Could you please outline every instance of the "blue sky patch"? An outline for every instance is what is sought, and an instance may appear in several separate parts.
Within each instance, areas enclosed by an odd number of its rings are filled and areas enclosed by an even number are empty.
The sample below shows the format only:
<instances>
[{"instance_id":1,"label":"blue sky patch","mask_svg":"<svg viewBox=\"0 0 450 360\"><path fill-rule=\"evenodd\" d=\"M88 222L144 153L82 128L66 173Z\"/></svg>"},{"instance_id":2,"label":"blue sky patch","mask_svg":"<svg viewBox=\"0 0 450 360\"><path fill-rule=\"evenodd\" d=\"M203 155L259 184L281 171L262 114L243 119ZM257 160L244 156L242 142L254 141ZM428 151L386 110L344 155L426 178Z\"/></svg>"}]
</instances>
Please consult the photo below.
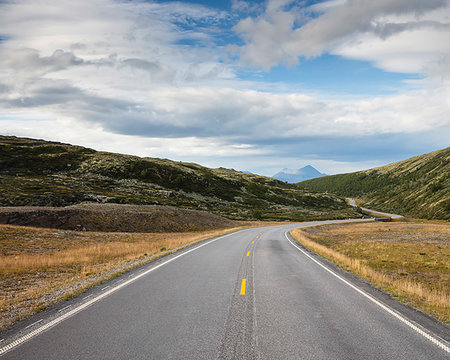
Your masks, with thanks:
<instances>
[{"instance_id":1,"label":"blue sky patch","mask_svg":"<svg viewBox=\"0 0 450 360\"><path fill-rule=\"evenodd\" d=\"M305 89L316 91L331 93L356 94L363 95L378 95L395 93L405 87L405 81L422 79L423 77L417 74L412 74L396 73L384 71L375 67L370 62L347 59L338 56L326 54L316 58L300 60L300 64L295 67L288 67L280 65L273 68L268 72L250 70L239 74L241 79L274 83L284 83L289 85L288 89Z\"/></svg>"}]
</instances>

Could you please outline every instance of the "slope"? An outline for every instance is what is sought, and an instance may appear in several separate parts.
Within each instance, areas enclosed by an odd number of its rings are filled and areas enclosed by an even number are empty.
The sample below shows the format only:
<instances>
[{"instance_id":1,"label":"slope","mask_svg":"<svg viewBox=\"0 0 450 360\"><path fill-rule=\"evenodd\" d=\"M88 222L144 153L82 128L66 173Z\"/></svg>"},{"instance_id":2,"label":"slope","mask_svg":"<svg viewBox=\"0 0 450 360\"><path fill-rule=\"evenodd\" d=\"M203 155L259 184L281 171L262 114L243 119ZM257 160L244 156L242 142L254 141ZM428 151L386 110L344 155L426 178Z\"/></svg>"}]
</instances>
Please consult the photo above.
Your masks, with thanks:
<instances>
[{"instance_id":1,"label":"slope","mask_svg":"<svg viewBox=\"0 0 450 360\"><path fill-rule=\"evenodd\" d=\"M207 211L235 219L305 220L312 219L354 217L356 213L346 205L344 200L334 195L312 193L274 179L223 168L211 169L196 164L102 152L82 147L41 140L0 136L0 206L65 206L90 201L106 203L153 205L167 205Z\"/></svg>"},{"instance_id":2,"label":"slope","mask_svg":"<svg viewBox=\"0 0 450 360\"><path fill-rule=\"evenodd\" d=\"M450 147L377 168L352 173L335 175L305 181L297 184L298 188L321 192L328 191L342 196L357 197L365 199L363 205L374 209L421 218L450 220Z\"/></svg>"}]
</instances>

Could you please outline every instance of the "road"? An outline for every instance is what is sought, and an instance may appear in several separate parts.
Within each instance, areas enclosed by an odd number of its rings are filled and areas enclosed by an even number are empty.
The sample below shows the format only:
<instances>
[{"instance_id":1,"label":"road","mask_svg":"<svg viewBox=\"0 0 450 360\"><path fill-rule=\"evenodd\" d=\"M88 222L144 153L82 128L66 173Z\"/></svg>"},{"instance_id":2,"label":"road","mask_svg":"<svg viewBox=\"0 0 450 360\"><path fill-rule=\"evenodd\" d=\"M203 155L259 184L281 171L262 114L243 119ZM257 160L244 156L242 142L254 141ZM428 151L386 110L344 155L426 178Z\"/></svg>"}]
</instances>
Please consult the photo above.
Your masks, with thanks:
<instances>
[{"instance_id":1,"label":"road","mask_svg":"<svg viewBox=\"0 0 450 360\"><path fill-rule=\"evenodd\" d=\"M244 230L199 244L112 280L72 300L36 315L11 333L0 344L3 359L253 359L445 359L450 354L443 348L449 344L441 338L448 336L448 328L419 313L414 320L408 320L408 310L388 299L376 295L376 291L295 244L286 233L292 228L313 224L302 223ZM435 326L430 336L427 330L421 335L422 327L414 328L416 322Z\"/></svg>"},{"instance_id":2,"label":"road","mask_svg":"<svg viewBox=\"0 0 450 360\"><path fill-rule=\"evenodd\" d=\"M393 219L399 219L404 218L402 217L404 216L400 215L378 211L373 210L362 207L359 208L362 210L362 211L374 216L389 217ZM352 198L347 198L348 201L350 206L357 207L356 201Z\"/></svg>"}]
</instances>

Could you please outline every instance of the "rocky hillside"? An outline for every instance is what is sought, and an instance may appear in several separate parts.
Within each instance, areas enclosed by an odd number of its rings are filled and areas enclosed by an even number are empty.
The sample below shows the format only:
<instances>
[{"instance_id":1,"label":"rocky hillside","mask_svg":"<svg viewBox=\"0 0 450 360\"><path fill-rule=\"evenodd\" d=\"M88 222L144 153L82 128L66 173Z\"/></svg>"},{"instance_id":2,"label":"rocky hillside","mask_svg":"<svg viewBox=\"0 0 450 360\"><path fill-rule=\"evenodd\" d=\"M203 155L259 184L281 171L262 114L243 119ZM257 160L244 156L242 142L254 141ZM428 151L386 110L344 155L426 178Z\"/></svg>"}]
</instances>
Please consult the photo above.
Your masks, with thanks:
<instances>
[{"instance_id":1,"label":"rocky hillside","mask_svg":"<svg viewBox=\"0 0 450 360\"><path fill-rule=\"evenodd\" d=\"M329 176L302 182L298 184L299 188L322 192L328 191L343 196L365 198L364 206L378 210L421 218L450 220L450 147L445 149L433 152L381 167L359 172Z\"/></svg>"},{"instance_id":2,"label":"rocky hillside","mask_svg":"<svg viewBox=\"0 0 450 360\"><path fill-rule=\"evenodd\" d=\"M343 199L335 195L313 193L271 178L250 174L246 174L230 169L211 169L192 163L176 162L164 159L138 157L97 151L83 147L39 140L4 136L0 136L0 206L48 206L59 207L87 202L151 205L168 205L211 212L234 219L302 220L313 219L355 217L356 213L346 205Z\"/></svg>"}]
</instances>

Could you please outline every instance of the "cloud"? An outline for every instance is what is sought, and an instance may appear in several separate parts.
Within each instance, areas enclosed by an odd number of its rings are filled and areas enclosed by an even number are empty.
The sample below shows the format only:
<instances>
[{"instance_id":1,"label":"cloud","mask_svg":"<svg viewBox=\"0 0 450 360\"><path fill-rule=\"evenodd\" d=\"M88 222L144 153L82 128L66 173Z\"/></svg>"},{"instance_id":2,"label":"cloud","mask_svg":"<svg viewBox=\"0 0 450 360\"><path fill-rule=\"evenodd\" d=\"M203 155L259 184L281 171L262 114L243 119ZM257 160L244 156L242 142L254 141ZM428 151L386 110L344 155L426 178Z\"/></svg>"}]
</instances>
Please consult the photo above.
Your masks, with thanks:
<instances>
[{"instance_id":1,"label":"cloud","mask_svg":"<svg viewBox=\"0 0 450 360\"><path fill-rule=\"evenodd\" d=\"M180 161L194 161L210 167L232 167L239 170L246 170L270 176L284 167L300 168L310 163L322 172L330 174L367 169L427 152L430 148L445 147L448 143L445 135L450 129L441 131L441 137L437 138L435 132L411 134L379 135L356 137L331 138L325 137L306 137L283 139L276 141L261 141L248 144L227 140L222 137L199 138L195 137L164 138L117 134L103 129L98 125L61 117L52 118L53 114L40 111L36 113L16 111L12 113L0 113L0 124L2 134L38 138L81 145L99 150L144 156L160 157Z\"/></svg>"},{"instance_id":2,"label":"cloud","mask_svg":"<svg viewBox=\"0 0 450 360\"><path fill-rule=\"evenodd\" d=\"M208 51L206 44L214 45L214 33L216 24L227 20L227 14L205 7L179 3L163 4L138 1L82 0L76 2L65 0L58 1L57 5L51 0L40 0L5 3L1 4L0 21L0 34L6 38L1 48L3 65L27 70L30 64L43 71L34 75L39 76L82 63L92 64L98 67L116 65L121 62L142 67L143 63L164 64L165 68L174 73L183 73L191 64L218 63L218 56L216 52ZM189 47L176 44L184 40L193 40L200 44L202 38L205 42L203 47ZM20 62L13 66L17 58ZM204 26L196 26L199 22Z\"/></svg>"},{"instance_id":3,"label":"cloud","mask_svg":"<svg viewBox=\"0 0 450 360\"><path fill-rule=\"evenodd\" d=\"M165 158L182 161L192 161L194 157L204 159L203 163L208 163L212 166L223 166L220 159L237 157L262 156L268 153L263 147L242 143L231 143L221 138L200 138L187 136L171 138L164 138L145 136L128 135L117 133L112 133L93 123L86 123L76 120L59 116L55 119L51 119L51 113L35 113L15 111L14 113L0 113L0 125L3 129L2 134L44 139L82 145L104 151L116 152L141 156L149 156ZM215 163L211 162L210 155L214 153Z\"/></svg>"},{"instance_id":4,"label":"cloud","mask_svg":"<svg viewBox=\"0 0 450 360\"><path fill-rule=\"evenodd\" d=\"M431 0L427 1L413 0L380 0L376 1L366 0L331 1L312 6L307 12L291 5L292 1L273 0L268 2L265 13L256 18L247 18L239 22L233 29L243 38L246 44L239 49L243 60L266 70L280 63L296 64L299 57L315 57L327 52L335 53L346 56L347 45L364 43L369 49L374 41L382 41L388 48L392 37L415 31L424 35L415 43L407 42L403 49L406 53L404 59L408 59L409 53L419 50L426 57L436 57L440 53L434 48L428 49L429 41L434 41L436 47L444 46L444 51L449 49L446 40L450 35L449 19L450 7L446 0ZM376 58L372 58L369 53L360 48L359 54L367 60L375 60L377 65L384 64ZM422 68L415 66L414 71ZM416 33L410 38L417 38ZM291 8L285 9L288 4Z\"/></svg>"},{"instance_id":5,"label":"cloud","mask_svg":"<svg viewBox=\"0 0 450 360\"><path fill-rule=\"evenodd\" d=\"M211 51L211 47L215 48L213 35L215 26L222 21L228 21L229 14L204 7L179 3L163 4L138 1L82 0L76 2L65 0L57 2L45 0L0 3L0 33L4 40L0 45L0 65L1 101L4 106L32 107L58 105L66 107L65 112L72 110L74 117L82 113L110 113L108 109L123 110L115 115L130 119L130 109L148 100L146 93L159 85L191 83L233 77L230 67L222 62L217 51ZM177 43L187 39L204 40L209 46L190 47ZM105 104L105 109L100 109L99 103ZM88 110L89 106L93 106L93 110ZM202 26L196 27L199 22Z\"/></svg>"},{"instance_id":6,"label":"cloud","mask_svg":"<svg viewBox=\"0 0 450 360\"><path fill-rule=\"evenodd\" d=\"M0 66L13 69L17 72L22 72L30 74L30 76L39 76L44 75L47 73L53 72L65 69L72 66L77 66L83 64L83 60L77 57L71 52L66 52L59 49L54 51L52 55L48 56L40 56L39 51L32 49L27 48L23 49L7 50L2 53L4 55L0 61Z\"/></svg>"},{"instance_id":7,"label":"cloud","mask_svg":"<svg viewBox=\"0 0 450 360\"><path fill-rule=\"evenodd\" d=\"M430 76L437 70L441 72L439 68L442 66L442 61L447 57L450 52L450 43L447 41L450 35L449 29L421 28L402 32L390 37L388 42L373 34L363 34L338 46L334 50L335 54L354 59L371 61L378 67L391 72L410 73L418 73Z\"/></svg>"},{"instance_id":8,"label":"cloud","mask_svg":"<svg viewBox=\"0 0 450 360\"><path fill-rule=\"evenodd\" d=\"M254 1L253 1L231 0L232 6L232 10L236 12L243 13L252 13L259 12L263 11L263 8L259 2L255 1Z\"/></svg>"},{"instance_id":9,"label":"cloud","mask_svg":"<svg viewBox=\"0 0 450 360\"><path fill-rule=\"evenodd\" d=\"M65 118L71 118L98 126L113 133L154 137L195 137L199 138L220 137L245 143L250 143L264 139L286 139L300 137L335 136L362 136L378 134L411 133L429 130L448 125L447 108L445 104L445 95L439 90L421 90L407 94L386 96L351 101L327 99L320 99L303 94L276 94L252 90L244 90L201 86L187 87L160 86L148 92L147 97L142 102L95 95L78 88L66 85L62 82L47 80L43 80L27 89L29 95L0 101L4 108L43 108Z\"/></svg>"},{"instance_id":10,"label":"cloud","mask_svg":"<svg viewBox=\"0 0 450 360\"><path fill-rule=\"evenodd\" d=\"M233 1L231 13L193 4L134 1L90 0L70 1L25 0L0 3L0 107L4 113L0 118L2 132L76 143L101 149L203 162L212 166L221 166L213 157L227 158L245 171L244 161L258 163L258 170L271 161L277 167L283 157L292 161L314 153L339 163L338 156L350 158L342 149L354 138L372 139L402 134L416 138L423 133L443 134L449 127L448 111L450 104L448 46L448 9L439 1L354 1L331 1L305 9L297 6L298 2L286 0L269 1L264 9L258 3ZM241 63L226 52L226 40L236 19L242 13L253 15L238 22L235 29L247 43L240 49L242 60L266 68L281 63L293 65L303 56L313 56L328 51L346 57L371 61L381 68L393 71L427 73L429 84L399 94L360 98L341 97L276 88L263 82L255 83L239 79ZM358 142L362 148L373 150L369 145ZM315 143L324 149L314 152Z\"/></svg>"}]
</instances>

